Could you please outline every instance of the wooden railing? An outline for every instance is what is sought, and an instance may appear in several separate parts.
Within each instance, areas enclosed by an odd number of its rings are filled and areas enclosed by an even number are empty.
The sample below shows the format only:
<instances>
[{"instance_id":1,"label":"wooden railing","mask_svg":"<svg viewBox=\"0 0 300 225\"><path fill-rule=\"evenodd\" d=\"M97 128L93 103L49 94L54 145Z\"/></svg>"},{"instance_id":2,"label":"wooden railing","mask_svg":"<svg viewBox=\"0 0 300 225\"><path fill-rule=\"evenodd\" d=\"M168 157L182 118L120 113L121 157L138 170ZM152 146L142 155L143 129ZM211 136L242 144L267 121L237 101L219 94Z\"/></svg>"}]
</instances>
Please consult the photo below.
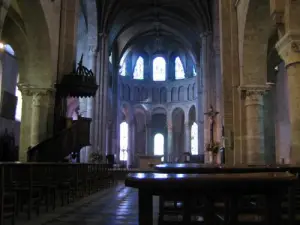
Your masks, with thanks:
<instances>
[{"instance_id":1,"label":"wooden railing","mask_svg":"<svg viewBox=\"0 0 300 225\"><path fill-rule=\"evenodd\" d=\"M90 145L89 137L90 135L90 125L91 119L87 118L79 118L78 120L73 122L73 124L69 127L56 134L51 138L48 139L29 149L27 153L28 161L31 162L55 162L62 161L64 157L68 156L72 152L79 152L81 148Z\"/></svg>"}]
</instances>

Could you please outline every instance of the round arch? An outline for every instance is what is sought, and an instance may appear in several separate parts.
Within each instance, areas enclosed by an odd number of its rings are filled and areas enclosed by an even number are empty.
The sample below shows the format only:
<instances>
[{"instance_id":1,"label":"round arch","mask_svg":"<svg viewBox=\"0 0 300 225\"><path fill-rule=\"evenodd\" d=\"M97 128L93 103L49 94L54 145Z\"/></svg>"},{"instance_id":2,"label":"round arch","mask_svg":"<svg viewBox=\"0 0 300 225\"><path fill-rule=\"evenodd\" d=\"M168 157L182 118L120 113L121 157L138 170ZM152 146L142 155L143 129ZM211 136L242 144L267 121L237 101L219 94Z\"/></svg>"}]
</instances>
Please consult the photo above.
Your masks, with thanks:
<instances>
[{"instance_id":1,"label":"round arch","mask_svg":"<svg viewBox=\"0 0 300 225\"><path fill-rule=\"evenodd\" d=\"M242 84L249 84L253 85L257 84L261 85L265 85L267 81L267 57L268 41L271 31L271 22L269 0L255 1L257 0L247 0L248 9L246 14L244 31L242 43L242 52L243 58L240 63L243 70L241 81ZM255 51L252 49L256 49Z\"/></svg>"}]
</instances>

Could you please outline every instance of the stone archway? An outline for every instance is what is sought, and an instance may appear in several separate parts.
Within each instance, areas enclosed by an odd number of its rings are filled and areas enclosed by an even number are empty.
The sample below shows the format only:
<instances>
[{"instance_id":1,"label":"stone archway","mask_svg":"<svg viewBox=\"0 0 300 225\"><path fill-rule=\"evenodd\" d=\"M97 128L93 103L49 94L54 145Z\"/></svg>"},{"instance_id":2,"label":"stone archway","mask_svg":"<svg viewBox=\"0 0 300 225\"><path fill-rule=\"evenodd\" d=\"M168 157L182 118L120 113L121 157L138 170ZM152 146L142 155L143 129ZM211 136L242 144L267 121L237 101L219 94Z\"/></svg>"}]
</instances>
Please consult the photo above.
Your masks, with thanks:
<instances>
[{"instance_id":1,"label":"stone archway","mask_svg":"<svg viewBox=\"0 0 300 225\"><path fill-rule=\"evenodd\" d=\"M265 85L267 80L267 57L268 41L271 31L271 24L270 11L269 0L262 0L258 1L254 0L249 0L246 8L248 8L246 15L245 22L244 26L242 30L243 36L241 42L241 60L240 64L241 72L241 83L244 85L252 84L250 85Z\"/></svg>"},{"instance_id":2,"label":"stone archway","mask_svg":"<svg viewBox=\"0 0 300 225\"><path fill-rule=\"evenodd\" d=\"M20 132L20 150L19 157L20 161L26 161L26 153L29 146L34 146L43 140L52 135L53 117L54 83L56 80L57 58L57 52L52 51L56 46L54 42L54 34L50 37L49 25L47 19L48 15L46 13L48 5L38 1L32 1L30 5L22 1L13 1L8 10L7 16L4 21L3 29L1 34L3 41L11 45L16 52L19 71L19 82L18 86L22 93L22 120ZM31 15L34 10L34 16Z\"/></svg>"},{"instance_id":3,"label":"stone archway","mask_svg":"<svg viewBox=\"0 0 300 225\"><path fill-rule=\"evenodd\" d=\"M241 124L243 134L246 138L245 143L247 148L243 148L242 157L244 161L250 164L265 163L265 157L263 111L263 96L269 88L267 84L267 64L268 42L271 31L270 5L269 0L256 1L254 0L247 1L243 2L246 9L245 25L240 25L241 30L240 45L240 90L243 96L241 114L242 117L240 122Z\"/></svg>"}]
</instances>

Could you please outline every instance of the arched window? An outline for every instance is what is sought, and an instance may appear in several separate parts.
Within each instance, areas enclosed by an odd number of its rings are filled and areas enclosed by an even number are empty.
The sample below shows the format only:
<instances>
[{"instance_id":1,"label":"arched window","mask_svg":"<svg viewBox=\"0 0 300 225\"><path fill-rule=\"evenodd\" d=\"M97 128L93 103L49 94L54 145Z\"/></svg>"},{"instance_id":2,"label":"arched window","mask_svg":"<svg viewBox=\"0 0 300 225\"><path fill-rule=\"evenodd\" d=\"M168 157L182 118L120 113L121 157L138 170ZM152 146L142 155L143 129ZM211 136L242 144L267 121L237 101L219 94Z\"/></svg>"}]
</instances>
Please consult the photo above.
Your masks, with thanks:
<instances>
[{"instance_id":1,"label":"arched window","mask_svg":"<svg viewBox=\"0 0 300 225\"><path fill-rule=\"evenodd\" d=\"M195 66L193 66L193 76L196 76L197 74Z\"/></svg>"},{"instance_id":2,"label":"arched window","mask_svg":"<svg viewBox=\"0 0 300 225\"><path fill-rule=\"evenodd\" d=\"M133 77L135 79L141 80L144 79L144 60L141 56L139 57L138 58L136 62L134 70Z\"/></svg>"},{"instance_id":3,"label":"arched window","mask_svg":"<svg viewBox=\"0 0 300 225\"><path fill-rule=\"evenodd\" d=\"M17 98L17 102L15 114L15 120L17 121L21 121L22 109L22 96L21 92L18 87L19 86L16 86L15 95ZM19 77L18 75L17 82L19 82Z\"/></svg>"},{"instance_id":4,"label":"arched window","mask_svg":"<svg viewBox=\"0 0 300 225\"><path fill-rule=\"evenodd\" d=\"M176 80L183 79L185 78L185 74L182 62L179 57L176 57L175 62L175 78Z\"/></svg>"},{"instance_id":5,"label":"arched window","mask_svg":"<svg viewBox=\"0 0 300 225\"><path fill-rule=\"evenodd\" d=\"M119 63L120 67L119 74L122 76L126 76L126 66L125 57L123 56L120 61L120 65Z\"/></svg>"},{"instance_id":6,"label":"arched window","mask_svg":"<svg viewBox=\"0 0 300 225\"><path fill-rule=\"evenodd\" d=\"M153 61L153 80L156 81L165 81L166 79L166 62L164 58L162 57L156 57Z\"/></svg>"},{"instance_id":7,"label":"arched window","mask_svg":"<svg viewBox=\"0 0 300 225\"><path fill-rule=\"evenodd\" d=\"M120 157L120 161L127 161L128 157L128 131L129 133L128 127L128 123L126 122L122 122L120 125Z\"/></svg>"},{"instance_id":8,"label":"arched window","mask_svg":"<svg viewBox=\"0 0 300 225\"><path fill-rule=\"evenodd\" d=\"M159 156L164 155L164 138L163 134L159 133L157 133L154 137L154 155L158 155Z\"/></svg>"},{"instance_id":9,"label":"arched window","mask_svg":"<svg viewBox=\"0 0 300 225\"><path fill-rule=\"evenodd\" d=\"M191 154L193 155L197 155L198 153L198 125L194 122L191 127Z\"/></svg>"},{"instance_id":10,"label":"arched window","mask_svg":"<svg viewBox=\"0 0 300 225\"><path fill-rule=\"evenodd\" d=\"M109 61L112 65L112 52L111 51L109 57Z\"/></svg>"},{"instance_id":11,"label":"arched window","mask_svg":"<svg viewBox=\"0 0 300 225\"><path fill-rule=\"evenodd\" d=\"M8 44L6 44L0 43L0 49L4 49L8 54L9 52L9 54L14 56L15 54L15 53L12 47Z\"/></svg>"},{"instance_id":12,"label":"arched window","mask_svg":"<svg viewBox=\"0 0 300 225\"><path fill-rule=\"evenodd\" d=\"M15 114L15 120L20 121L21 121L22 109L22 96L21 92L17 86L16 88L15 95L17 98L17 102Z\"/></svg>"}]
</instances>

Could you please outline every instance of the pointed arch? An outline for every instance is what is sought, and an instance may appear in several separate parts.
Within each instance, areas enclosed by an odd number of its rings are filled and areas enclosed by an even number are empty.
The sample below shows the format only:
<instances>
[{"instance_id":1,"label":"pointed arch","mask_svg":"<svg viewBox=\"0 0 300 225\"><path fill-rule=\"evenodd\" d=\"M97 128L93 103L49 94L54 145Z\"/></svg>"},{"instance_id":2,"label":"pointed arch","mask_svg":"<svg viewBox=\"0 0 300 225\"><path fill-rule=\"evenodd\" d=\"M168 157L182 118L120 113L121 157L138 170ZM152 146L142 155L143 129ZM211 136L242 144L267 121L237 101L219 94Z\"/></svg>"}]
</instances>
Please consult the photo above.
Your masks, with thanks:
<instances>
[{"instance_id":1,"label":"pointed arch","mask_svg":"<svg viewBox=\"0 0 300 225\"><path fill-rule=\"evenodd\" d=\"M139 80L143 80L144 78L144 61L143 57L139 56L136 62L134 69L133 78Z\"/></svg>"},{"instance_id":2,"label":"pointed arch","mask_svg":"<svg viewBox=\"0 0 300 225\"><path fill-rule=\"evenodd\" d=\"M165 81L166 79L166 61L163 57L159 56L153 60L153 80L156 81Z\"/></svg>"},{"instance_id":3,"label":"pointed arch","mask_svg":"<svg viewBox=\"0 0 300 225\"><path fill-rule=\"evenodd\" d=\"M185 78L185 74L182 62L179 56L178 55L175 59L175 79L178 80L183 79Z\"/></svg>"}]
</instances>

